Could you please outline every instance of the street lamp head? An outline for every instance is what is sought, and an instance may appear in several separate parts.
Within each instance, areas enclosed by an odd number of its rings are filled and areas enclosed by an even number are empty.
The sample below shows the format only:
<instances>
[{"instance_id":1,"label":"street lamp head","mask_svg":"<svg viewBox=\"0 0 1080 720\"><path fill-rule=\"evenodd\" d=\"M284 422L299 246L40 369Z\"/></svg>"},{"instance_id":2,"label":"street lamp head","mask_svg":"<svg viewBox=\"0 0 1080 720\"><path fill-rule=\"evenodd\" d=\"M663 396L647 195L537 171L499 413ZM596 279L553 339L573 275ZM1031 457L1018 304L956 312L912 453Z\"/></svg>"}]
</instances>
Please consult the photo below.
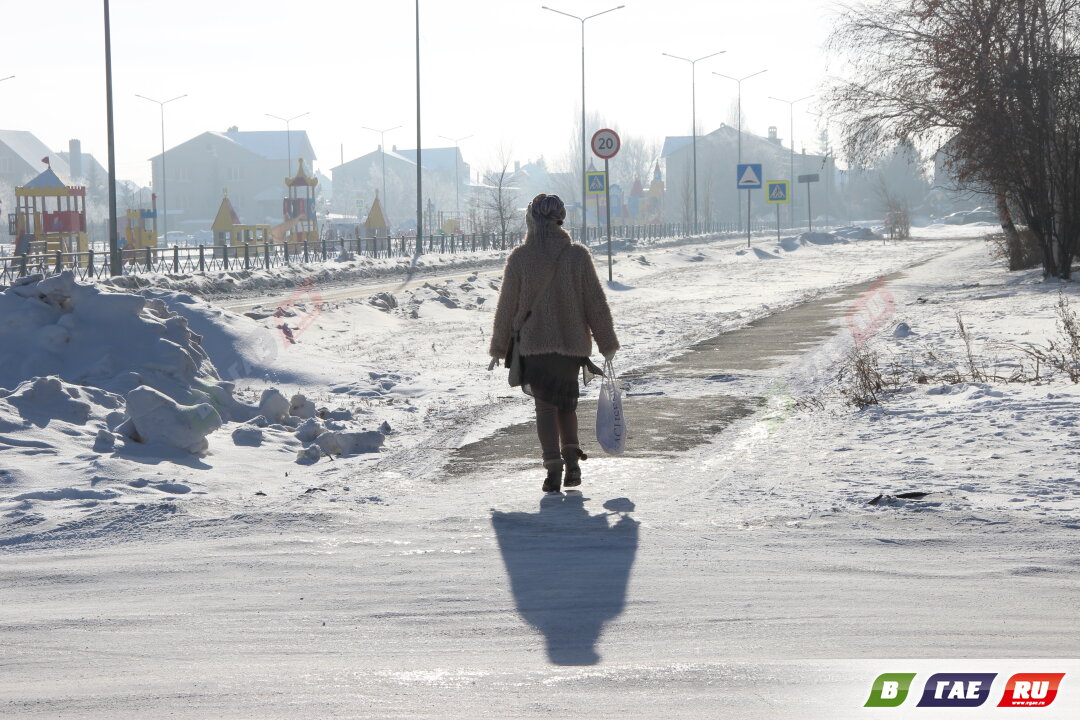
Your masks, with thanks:
<instances>
[{"instance_id":1,"label":"street lamp head","mask_svg":"<svg viewBox=\"0 0 1080 720\"><path fill-rule=\"evenodd\" d=\"M2 78L0 78L0 82L1 81L12 79L17 76L13 75L12 75Z\"/></svg>"},{"instance_id":2,"label":"street lamp head","mask_svg":"<svg viewBox=\"0 0 1080 720\"><path fill-rule=\"evenodd\" d=\"M584 23L584 18L559 10L546 6L541 6L543 9L575 19L580 22Z\"/></svg>"},{"instance_id":3,"label":"street lamp head","mask_svg":"<svg viewBox=\"0 0 1080 720\"><path fill-rule=\"evenodd\" d=\"M814 95L812 94L793 100L789 100L772 96L768 96L770 99L786 103L792 105L814 97Z\"/></svg>"},{"instance_id":4,"label":"street lamp head","mask_svg":"<svg viewBox=\"0 0 1080 720\"><path fill-rule=\"evenodd\" d=\"M660 53L665 56L691 63L693 65L702 60L707 59L726 52L726 50L722 50L694 59L692 59L674 55L669 53L664 52Z\"/></svg>"},{"instance_id":5,"label":"street lamp head","mask_svg":"<svg viewBox=\"0 0 1080 720\"><path fill-rule=\"evenodd\" d=\"M299 118L310 114L310 111L291 117L292 118L283 118L269 113L265 113L265 115L274 119L287 123L287 124Z\"/></svg>"}]
</instances>

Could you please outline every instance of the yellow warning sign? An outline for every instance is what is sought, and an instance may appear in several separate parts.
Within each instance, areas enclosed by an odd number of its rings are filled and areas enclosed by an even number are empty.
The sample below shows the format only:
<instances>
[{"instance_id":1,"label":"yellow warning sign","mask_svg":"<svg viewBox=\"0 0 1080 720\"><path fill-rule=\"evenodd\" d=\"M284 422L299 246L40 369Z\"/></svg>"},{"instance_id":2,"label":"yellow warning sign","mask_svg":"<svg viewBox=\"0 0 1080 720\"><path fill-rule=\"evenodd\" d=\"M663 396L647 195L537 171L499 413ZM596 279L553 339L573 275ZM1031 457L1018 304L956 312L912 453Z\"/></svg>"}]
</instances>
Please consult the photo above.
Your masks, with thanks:
<instances>
[{"instance_id":1,"label":"yellow warning sign","mask_svg":"<svg viewBox=\"0 0 1080 720\"><path fill-rule=\"evenodd\" d=\"M789 181L766 181L766 199L768 203L778 204L789 202Z\"/></svg>"}]
</instances>

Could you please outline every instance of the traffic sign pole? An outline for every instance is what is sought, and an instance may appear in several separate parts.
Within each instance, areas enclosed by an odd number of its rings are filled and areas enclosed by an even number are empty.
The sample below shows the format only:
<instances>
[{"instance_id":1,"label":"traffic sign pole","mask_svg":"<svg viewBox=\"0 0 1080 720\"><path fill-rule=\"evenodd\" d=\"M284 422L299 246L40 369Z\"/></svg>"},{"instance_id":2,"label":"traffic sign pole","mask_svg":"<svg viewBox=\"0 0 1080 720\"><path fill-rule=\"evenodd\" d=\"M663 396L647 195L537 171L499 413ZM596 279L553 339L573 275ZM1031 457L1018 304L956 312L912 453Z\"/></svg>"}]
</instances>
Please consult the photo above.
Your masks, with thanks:
<instances>
[{"instance_id":1,"label":"traffic sign pole","mask_svg":"<svg viewBox=\"0 0 1080 720\"><path fill-rule=\"evenodd\" d=\"M621 141L616 131L605 128L597 131L592 138L593 153L604 160L604 191L606 210L609 282L613 282L612 237L610 203L610 181L608 160L617 154L621 146ZM601 224L599 209L600 198L597 192L597 214L598 228Z\"/></svg>"},{"instance_id":2,"label":"traffic sign pole","mask_svg":"<svg viewBox=\"0 0 1080 720\"><path fill-rule=\"evenodd\" d=\"M777 238L778 244L780 241L780 205L779 202L776 206L776 216Z\"/></svg>"},{"instance_id":3,"label":"traffic sign pole","mask_svg":"<svg viewBox=\"0 0 1080 720\"><path fill-rule=\"evenodd\" d=\"M747 193L747 247L749 248L751 244L751 222L750 218L751 208L751 192L748 188Z\"/></svg>"},{"instance_id":4,"label":"traffic sign pole","mask_svg":"<svg viewBox=\"0 0 1080 720\"><path fill-rule=\"evenodd\" d=\"M610 195L610 182L605 183L605 199L607 227L607 242L608 258L609 282L613 282L612 263L612 241ZM604 159L604 168L605 176L608 177L608 158Z\"/></svg>"}]
</instances>

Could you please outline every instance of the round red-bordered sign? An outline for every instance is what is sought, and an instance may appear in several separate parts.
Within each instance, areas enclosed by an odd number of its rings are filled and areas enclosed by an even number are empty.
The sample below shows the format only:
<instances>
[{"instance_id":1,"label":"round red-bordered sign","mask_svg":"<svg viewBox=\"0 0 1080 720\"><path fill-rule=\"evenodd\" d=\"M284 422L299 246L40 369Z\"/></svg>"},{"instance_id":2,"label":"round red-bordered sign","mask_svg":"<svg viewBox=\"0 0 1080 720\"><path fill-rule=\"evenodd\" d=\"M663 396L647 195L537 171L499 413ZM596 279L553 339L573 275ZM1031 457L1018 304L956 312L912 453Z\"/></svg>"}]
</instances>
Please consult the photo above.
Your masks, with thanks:
<instances>
[{"instance_id":1,"label":"round red-bordered sign","mask_svg":"<svg viewBox=\"0 0 1080 720\"><path fill-rule=\"evenodd\" d=\"M608 129L601 129L596 132L592 138L591 144L594 154L603 159L609 159L615 156L618 152L621 146L621 141L618 135L614 130Z\"/></svg>"}]
</instances>

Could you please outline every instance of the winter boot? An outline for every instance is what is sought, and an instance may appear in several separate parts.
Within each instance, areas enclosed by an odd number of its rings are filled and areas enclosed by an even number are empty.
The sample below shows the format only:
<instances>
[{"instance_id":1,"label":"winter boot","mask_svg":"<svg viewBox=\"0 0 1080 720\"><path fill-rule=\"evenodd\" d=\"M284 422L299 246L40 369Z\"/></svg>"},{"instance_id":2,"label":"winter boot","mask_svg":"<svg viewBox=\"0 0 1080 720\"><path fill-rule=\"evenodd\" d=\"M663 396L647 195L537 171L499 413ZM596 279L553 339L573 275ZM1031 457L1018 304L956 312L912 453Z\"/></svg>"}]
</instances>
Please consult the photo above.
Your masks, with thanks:
<instances>
[{"instance_id":1,"label":"winter boot","mask_svg":"<svg viewBox=\"0 0 1080 720\"><path fill-rule=\"evenodd\" d=\"M563 470L563 463L559 460L547 460L544 464L547 471L547 475L542 487L542 491L550 493L556 493L560 491L561 478Z\"/></svg>"},{"instance_id":2,"label":"winter boot","mask_svg":"<svg viewBox=\"0 0 1080 720\"><path fill-rule=\"evenodd\" d=\"M582 452L579 446L573 445L567 445L562 448L562 455L566 463L565 474L563 478L563 485L566 487L578 487L581 483L581 471L578 460L583 461L587 459L587 455Z\"/></svg>"}]
</instances>

